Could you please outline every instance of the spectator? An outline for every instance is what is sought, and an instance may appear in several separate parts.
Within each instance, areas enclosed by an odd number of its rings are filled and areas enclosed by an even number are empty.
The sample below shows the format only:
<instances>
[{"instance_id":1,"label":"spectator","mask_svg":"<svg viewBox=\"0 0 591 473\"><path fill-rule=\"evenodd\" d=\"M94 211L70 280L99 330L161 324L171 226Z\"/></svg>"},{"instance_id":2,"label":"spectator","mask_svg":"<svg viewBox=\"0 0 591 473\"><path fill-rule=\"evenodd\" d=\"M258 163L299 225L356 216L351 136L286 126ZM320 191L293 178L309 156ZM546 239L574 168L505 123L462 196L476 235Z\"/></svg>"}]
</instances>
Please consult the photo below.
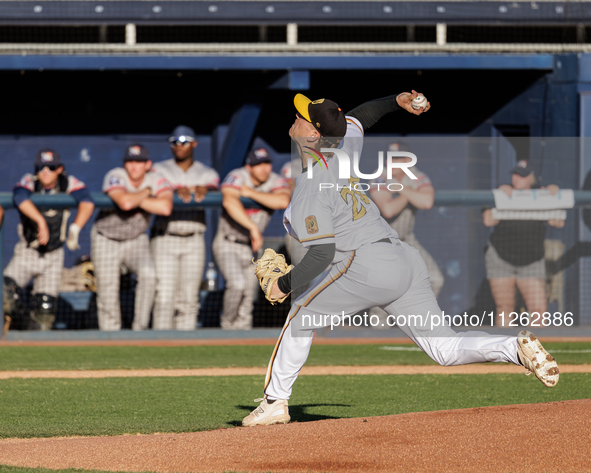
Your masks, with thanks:
<instances>
[{"instance_id":1,"label":"spectator","mask_svg":"<svg viewBox=\"0 0 591 473\"><path fill-rule=\"evenodd\" d=\"M23 309L19 303L23 288L34 278L33 292L34 308L30 318L43 330L50 330L55 319L60 281L64 265L64 255L63 242L72 251L79 249L78 239L81 230L93 213L94 207L90 194L84 183L72 176L67 175L59 154L52 149L44 148L38 152L35 161L35 174L25 174L15 186L13 192L14 203L20 213L21 223L18 227L19 242L15 246L13 258L4 271L4 282L5 300L10 301L7 308L9 312L14 313ZM67 223L70 213L69 209L38 209L29 198L34 193L49 195L64 193L71 195L78 202L77 215L70 227L66 238Z\"/></svg>"},{"instance_id":2,"label":"spectator","mask_svg":"<svg viewBox=\"0 0 591 473\"><path fill-rule=\"evenodd\" d=\"M483 223L488 227L495 227L489 238L489 245L485 254L485 263L492 294L495 301L497 313L495 325L502 325L503 319L499 314L504 311L505 316L504 320L509 321L509 314L515 310L515 284L522 295L529 313L537 312L541 314L547 310L547 301L545 288L546 278L544 239L545 235L545 222L537 220L494 220L491 208L483 212ZM500 185L500 189L510 196L513 190L525 190L534 188L536 180L533 168L526 160L520 160L512 171L512 185ZM548 224L557 228L563 228L564 220L549 220ZM546 187L554 196L559 190L558 185L550 185Z\"/></svg>"},{"instance_id":3,"label":"spectator","mask_svg":"<svg viewBox=\"0 0 591 473\"><path fill-rule=\"evenodd\" d=\"M387 170L373 182L387 185L394 184L401 184L404 188L399 191L391 191L381 185L379 190L375 185L370 188L370 195L378 207L382 216L398 234L401 240L418 249L427 266L432 289L437 298L444 283L444 277L435 260L419 242L413 232L416 212L420 209L431 209L433 205L435 192L429 177L415 167L410 170L417 176L417 180L410 179L401 168L393 168L392 173L392 179L387 179ZM388 151L412 151L406 143L396 142L389 145ZM409 162L409 158L402 157L400 158L393 158L393 162Z\"/></svg>"},{"instance_id":4,"label":"spectator","mask_svg":"<svg viewBox=\"0 0 591 473\"><path fill-rule=\"evenodd\" d=\"M259 286L256 277L250 268L252 260L263 244L263 233L274 210L285 209L290 202L290 188L288 182L272 171L272 161L266 149L262 148L251 151L247 156L245 166L231 171L224 180L221 186L223 209L213 247L214 256L226 283L221 320L221 328L247 330L252 329L252 311L255 292ZM265 207L264 209L244 209L239 197L249 198Z\"/></svg>"},{"instance_id":5,"label":"spectator","mask_svg":"<svg viewBox=\"0 0 591 473\"><path fill-rule=\"evenodd\" d=\"M148 227L151 214L166 216L170 215L173 207L173 191L169 183L157 173L150 171L152 166L147 149L140 144L127 147L123 158L124 164L123 168L114 168L106 174L103 183L103 190L114 202L115 208L101 211L97 217L91 233L92 247L92 259L97 280L97 302L99 330L113 331L121 329L121 315L119 297L120 273L122 264L137 276L134 317L132 325L132 330L142 330L148 328L156 284L156 274L146 231Z\"/></svg>"},{"instance_id":6,"label":"spectator","mask_svg":"<svg viewBox=\"0 0 591 473\"><path fill-rule=\"evenodd\" d=\"M169 217L157 216L151 230L153 254L157 277L156 295L153 316L153 329L158 330L192 330L196 328L199 307L199 292L206 258L204 234L206 228L204 210L174 210ZM197 144L194 131L190 128L183 126L177 126L169 140L174 158L155 164L154 169L170 183L180 198L187 203L194 198L196 202L201 202L209 189L217 190L219 183L219 177L216 171L198 161L194 161L193 154Z\"/></svg>"}]
</instances>

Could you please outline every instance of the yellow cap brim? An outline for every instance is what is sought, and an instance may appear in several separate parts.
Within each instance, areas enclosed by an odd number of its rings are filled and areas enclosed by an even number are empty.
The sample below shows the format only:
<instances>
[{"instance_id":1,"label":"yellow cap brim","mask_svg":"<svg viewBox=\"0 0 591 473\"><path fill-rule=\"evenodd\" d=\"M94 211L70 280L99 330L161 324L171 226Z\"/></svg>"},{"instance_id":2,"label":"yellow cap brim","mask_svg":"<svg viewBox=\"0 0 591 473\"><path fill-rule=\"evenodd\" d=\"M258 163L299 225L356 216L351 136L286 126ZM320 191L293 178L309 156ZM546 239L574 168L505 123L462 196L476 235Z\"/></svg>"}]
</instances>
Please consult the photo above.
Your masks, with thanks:
<instances>
[{"instance_id":1,"label":"yellow cap brim","mask_svg":"<svg viewBox=\"0 0 591 473\"><path fill-rule=\"evenodd\" d=\"M301 116L307 120L307 121L311 122L310 115L309 117L308 107L311 102L311 100L301 94L297 94L294 99L294 103L295 107Z\"/></svg>"}]
</instances>

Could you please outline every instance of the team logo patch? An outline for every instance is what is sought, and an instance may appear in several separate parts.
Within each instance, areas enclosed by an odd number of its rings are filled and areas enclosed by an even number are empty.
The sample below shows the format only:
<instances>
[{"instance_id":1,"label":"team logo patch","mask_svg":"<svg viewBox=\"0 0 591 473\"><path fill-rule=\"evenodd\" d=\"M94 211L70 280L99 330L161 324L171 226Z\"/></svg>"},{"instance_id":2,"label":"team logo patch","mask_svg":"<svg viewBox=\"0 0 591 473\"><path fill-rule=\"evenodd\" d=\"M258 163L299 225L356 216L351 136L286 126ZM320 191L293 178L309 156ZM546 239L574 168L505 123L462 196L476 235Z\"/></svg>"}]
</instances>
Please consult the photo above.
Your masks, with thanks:
<instances>
[{"instance_id":1,"label":"team logo patch","mask_svg":"<svg viewBox=\"0 0 591 473\"><path fill-rule=\"evenodd\" d=\"M48 151L44 152L42 152L40 156L42 162L45 163L50 163L54 161L54 155L52 152Z\"/></svg>"},{"instance_id":2,"label":"team logo patch","mask_svg":"<svg viewBox=\"0 0 591 473\"><path fill-rule=\"evenodd\" d=\"M131 156L138 156L141 154L141 150L140 146L131 146L128 151L128 154Z\"/></svg>"},{"instance_id":3,"label":"team logo patch","mask_svg":"<svg viewBox=\"0 0 591 473\"><path fill-rule=\"evenodd\" d=\"M268 156L268 154L266 150L262 148L255 150L254 153L257 158L258 159L267 158Z\"/></svg>"},{"instance_id":4,"label":"team logo patch","mask_svg":"<svg viewBox=\"0 0 591 473\"><path fill-rule=\"evenodd\" d=\"M122 184L121 180L117 177L111 177L109 181L109 185L112 186L120 185Z\"/></svg>"},{"instance_id":5,"label":"team logo patch","mask_svg":"<svg viewBox=\"0 0 591 473\"><path fill-rule=\"evenodd\" d=\"M314 234L318 233L319 230L317 220L315 216L311 215L312 216L308 216L305 220L307 232L309 234Z\"/></svg>"},{"instance_id":6,"label":"team logo patch","mask_svg":"<svg viewBox=\"0 0 591 473\"><path fill-rule=\"evenodd\" d=\"M516 167L523 168L525 169L526 168L528 163L525 160L521 160L516 163Z\"/></svg>"},{"instance_id":7,"label":"team logo patch","mask_svg":"<svg viewBox=\"0 0 591 473\"><path fill-rule=\"evenodd\" d=\"M238 184L238 178L235 176L233 175L231 175L227 177L225 181L225 184Z\"/></svg>"},{"instance_id":8,"label":"team logo patch","mask_svg":"<svg viewBox=\"0 0 591 473\"><path fill-rule=\"evenodd\" d=\"M325 99L318 99L311 102L313 104L319 104L323 103Z\"/></svg>"}]
</instances>

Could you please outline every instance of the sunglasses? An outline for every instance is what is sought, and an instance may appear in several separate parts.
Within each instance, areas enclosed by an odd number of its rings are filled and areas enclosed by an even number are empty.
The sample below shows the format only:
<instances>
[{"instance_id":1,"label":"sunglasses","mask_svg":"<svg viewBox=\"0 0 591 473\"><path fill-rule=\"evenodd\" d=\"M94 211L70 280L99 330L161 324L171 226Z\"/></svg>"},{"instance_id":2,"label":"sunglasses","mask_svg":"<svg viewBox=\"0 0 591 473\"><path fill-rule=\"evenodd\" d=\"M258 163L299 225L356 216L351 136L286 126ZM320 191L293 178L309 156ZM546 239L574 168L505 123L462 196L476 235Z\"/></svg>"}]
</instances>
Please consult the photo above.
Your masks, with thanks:
<instances>
[{"instance_id":1,"label":"sunglasses","mask_svg":"<svg viewBox=\"0 0 591 473\"><path fill-rule=\"evenodd\" d=\"M189 145L193 142L189 141L186 141L176 140L170 142L170 146L174 148L174 147L178 146L182 146L184 147Z\"/></svg>"},{"instance_id":2,"label":"sunglasses","mask_svg":"<svg viewBox=\"0 0 591 473\"><path fill-rule=\"evenodd\" d=\"M39 173L40 172L45 168L52 172L56 171L61 165L51 164L47 164L40 166L36 165L35 168L35 173Z\"/></svg>"}]
</instances>

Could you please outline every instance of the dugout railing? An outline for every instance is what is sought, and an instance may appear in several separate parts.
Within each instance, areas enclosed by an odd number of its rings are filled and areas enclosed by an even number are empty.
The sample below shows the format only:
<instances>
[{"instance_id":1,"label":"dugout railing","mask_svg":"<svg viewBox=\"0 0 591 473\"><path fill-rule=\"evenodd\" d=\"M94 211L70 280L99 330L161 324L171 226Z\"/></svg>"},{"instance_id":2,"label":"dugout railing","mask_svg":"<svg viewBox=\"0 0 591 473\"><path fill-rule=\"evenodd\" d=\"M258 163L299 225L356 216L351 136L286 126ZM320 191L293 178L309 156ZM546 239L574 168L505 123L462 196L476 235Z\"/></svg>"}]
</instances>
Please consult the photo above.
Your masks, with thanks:
<instances>
[{"instance_id":1,"label":"dugout railing","mask_svg":"<svg viewBox=\"0 0 591 473\"><path fill-rule=\"evenodd\" d=\"M490 230L482 225L481 210L495 205L492 191L467 191L437 190L433 210L419 212L415 233L420 241L431 253L444 275L445 285L439 299L441 307L448 313L476 312L480 314L494 310L494 302L487 284L483 252ZM575 191L575 208L567 210L567 220L571 228L568 233L552 230L546 234L546 261L549 272L547 278L547 293L549 310L573 313L576 325L591 325L591 297L588 288L591 283L591 242L577 236L583 234L577 227L585 225L582 216L584 211L591 212L591 191ZM96 305L91 291L79 294L61 294L56 329L96 329ZM261 295L255 300L254 327L275 327L282 326L290 304L271 306ZM223 290L208 291L204 286L200 296L202 305L199 320L200 327L217 327L222 306ZM222 201L220 192L210 192L202 203L184 203L175 196L175 209L209 209L215 213L219 211ZM64 208L75 207L75 200L67 195L53 196L34 195L31 200L39 207ZM7 241L15 241L16 229L3 223L0 229L0 267L4 268L8 262L5 258ZM273 236L266 238L265 245L284 251L283 237L275 227ZM92 194L97 209L112 208L113 203L106 195L96 192ZM14 213L11 193L0 193L0 204L6 210ZM516 298L516 310L524 309L524 302L517 291ZM244 207L255 207L259 205L248 199L243 199ZM90 253L89 240L81 241L84 252ZM134 298L130 296L121 299L122 306ZM215 233L216 228L210 228L208 232Z\"/></svg>"}]
</instances>

